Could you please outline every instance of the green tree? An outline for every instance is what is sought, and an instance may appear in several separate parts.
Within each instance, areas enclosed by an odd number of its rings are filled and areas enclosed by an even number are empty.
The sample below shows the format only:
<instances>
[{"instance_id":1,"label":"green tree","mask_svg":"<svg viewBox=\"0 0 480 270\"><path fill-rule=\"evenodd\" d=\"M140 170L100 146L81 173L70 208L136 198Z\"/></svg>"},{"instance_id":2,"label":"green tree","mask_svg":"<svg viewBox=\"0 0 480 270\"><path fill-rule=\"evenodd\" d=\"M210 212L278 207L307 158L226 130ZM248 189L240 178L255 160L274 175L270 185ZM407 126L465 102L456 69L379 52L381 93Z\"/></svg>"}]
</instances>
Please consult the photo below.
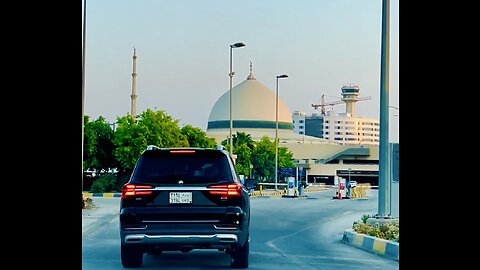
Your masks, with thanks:
<instances>
[{"instance_id":1,"label":"green tree","mask_svg":"<svg viewBox=\"0 0 480 270\"><path fill-rule=\"evenodd\" d=\"M93 182L92 186L91 187L91 192L97 193L112 192L117 192L118 190L118 182L117 178L113 175L108 173L101 176Z\"/></svg>"},{"instance_id":2,"label":"green tree","mask_svg":"<svg viewBox=\"0 0 480 270\"><path fill-rule=\"evenodd\" d=\"M235 147L235 151L237 155L237 158L235 166L236 170L239 175L243 175L251 177L250 172L250 168L251 162L252 150L246 145L248 144L242 144L240 145Z\"/></svg>"},{"instance_id":3,"label":"green tree","mask_svg":"<svg viewBox=\"0 0 480 270\"><path fill-rule=\"evenodd\" d=\"M269 140L268 136L264 136L260 141L256 143L256 146L252 154L251 158L251 162L253 166L253 174L260 177L270 181L274 180L275 158L275 146L274 142Z\"/></svg>"},{"instance_id":4,"label":"green tree","mask_svg":"<svg viewBox=\"0 0 480 270\"><path fill-rule=\"evenodd\" d=\"M186 125L180 129L181 133L187 138L189 146L194 147L209 148L213 148L217 145L215 139L206 136L206 133L198 127L194 127L190 125Z\"/></svg>"},{"instance_id":5,"label":"green tree","mask_svg":"<svg viewBox=\"0 0 480 270\"><path fill-rule=\"evenodd\" d=\"M269 181L274 181L275 171L275 143L265 136L258 142L257 142L251 156L251 163L253 166L253 173L254 175ZM285 167L296 167L292 160L293 153L289 151L286 147L278 147L278 168Z\"/></svg>"},{"instance_id":6,"label":"green tree","mask_svg":"<svg viewBox=\"0 0 480 270\"><path fill-rule=\"evenodd\" d=\"M115 147L114 154L118 163L118 169L121 173L130 174L132 171L139 156L146 148L147 144L147 140L143 130L143 126L138 125L137 120L127 114L127 116L117 118L117 127L115 132L114 141Z\"/></svg>"},{"instance_id":7,"label":"green tree","mask_svg":"<svg viewBox=\"0 0 480 270\"><path fill-rule=\"evenodd\" d=\"M237 155L235 166L238 174L247 176L251 177L250 172L251 158L253 150L255 147L255 142L251 139L251 135L244 132L238 132L235 134L233 134L233 153ZM228 141L224 141L225 143Z\"/></svg>"},{"instance_id":8,"label":"green tree","mask_svg":"<svg viewBox=\"0 0 480 270\"><path fill-rule=\"evenodd\" d=\"M162 110L155 111L155 112L150 109L146 109L148 110L144 112L139 116L138 124L141 126L148 145L156 145L159 147L185 147L189 146L188 141L186 136L182 134L179 125L179 120L173 118Z\"/></svg>"},{"instance_id":9,"label":"green tree","mask_svg":"<svg viewBox=\"0 0 480 270\"><path fill-rule=\"evenodd\" d=\"M293 160L293 153L289 151L288 150L286 147L278 147L278 167L290 167L294 168L295 167L295 163L291 160Z\"/></svg>"},{"instance_id":10,"label":"green tree","mask_svg":"<svg viewBox=\"0 0 480 270\"><path fill-rule=\"evenodd\" d=\"M233 137L233 141L234 149L235 151L235 147L237 147L241 145L245 145L252 150L253 150L254 146L255 146L255 142L251 139L251 135L244 132L238 132L231 137Z\"/></svg>"},{"instance_id":11,"label":"green tree","mask_svg":"<svg viewBox=\"0 0 480 270\"><path fill-rule=\"evenodd\" d=\"M113 139L114 133L109 124L101 115L94 121L89 122L89 117L85 115L84 126L85 124L84 133L84 169L89 168L99 170L117 167L116 166L116 161L113 155L114 147Z\"/></svg>"},{"instance_id":12,"label":"green tree","mask_svg":"<svg viewBox=\"0 0 480 270\"><path fill-rule=\"evenodd\" d=\"M135 119L128 115L117 119L118 128L116 129L114 142L116 148L114 153L119 163L119 168L127 174L131 173L138 158L148 145L155 145L159 147L184 147L189 146L187 137L181 133L179 126L179 120L174 119L162 110L154 111L148 109L143 112Z\"/></svg>"}]
</instances>

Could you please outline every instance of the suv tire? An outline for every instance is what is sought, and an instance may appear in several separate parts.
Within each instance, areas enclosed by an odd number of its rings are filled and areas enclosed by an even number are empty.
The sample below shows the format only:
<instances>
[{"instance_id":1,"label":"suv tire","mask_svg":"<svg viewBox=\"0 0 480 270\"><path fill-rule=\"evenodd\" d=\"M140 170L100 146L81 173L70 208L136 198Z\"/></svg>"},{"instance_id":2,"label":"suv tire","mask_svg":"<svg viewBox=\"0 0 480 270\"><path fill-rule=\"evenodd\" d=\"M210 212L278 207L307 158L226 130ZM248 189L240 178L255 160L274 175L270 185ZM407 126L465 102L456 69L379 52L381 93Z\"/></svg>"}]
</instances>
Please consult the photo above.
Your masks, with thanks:
<instances>
[{"instance_id":1,"label":"suv tire","mask_svg":"<svg viewBox=\"0 0 480 270\"><path fill-rule=\"evenodd\" d=\"M128 268L134 268L139 267L142 265L143 261L143 252L136 248L126 246L123 244L121 244L121 259L123 267Z\"/></svg>"},{"instance_id":2,"label":"suv tire","mask_svg":"<svg viewBox=\"0 0 480 270\"><path fill-rule=\"evenodd\" d=\"M249 240L247 237L247 240L243 246L238 246L234 248L231 252L231 267L234 268L248 268L249 263L248 258L249 260Z\"/></svg>"}]
</instances>

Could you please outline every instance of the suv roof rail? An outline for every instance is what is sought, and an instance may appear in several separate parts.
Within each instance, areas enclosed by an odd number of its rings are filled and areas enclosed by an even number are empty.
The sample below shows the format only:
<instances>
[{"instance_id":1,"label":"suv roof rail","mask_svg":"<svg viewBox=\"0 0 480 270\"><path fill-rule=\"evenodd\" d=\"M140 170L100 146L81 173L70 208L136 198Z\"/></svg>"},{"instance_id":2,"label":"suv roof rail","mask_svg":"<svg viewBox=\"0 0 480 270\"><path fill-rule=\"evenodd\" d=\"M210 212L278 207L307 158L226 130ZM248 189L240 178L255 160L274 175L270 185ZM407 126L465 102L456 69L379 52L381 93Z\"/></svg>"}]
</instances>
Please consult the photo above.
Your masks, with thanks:
<instances>
[{"instance_id":1,"label":"suv roof rail","mask_svg":"<svg viewBox=\"0 0 480 270\"><path fill-rule=\"evenodd\" d=\"M160 149L158 146L154 145L148 145L146 149L147 150L156 150Z\"/></svg>"}]
</instances>

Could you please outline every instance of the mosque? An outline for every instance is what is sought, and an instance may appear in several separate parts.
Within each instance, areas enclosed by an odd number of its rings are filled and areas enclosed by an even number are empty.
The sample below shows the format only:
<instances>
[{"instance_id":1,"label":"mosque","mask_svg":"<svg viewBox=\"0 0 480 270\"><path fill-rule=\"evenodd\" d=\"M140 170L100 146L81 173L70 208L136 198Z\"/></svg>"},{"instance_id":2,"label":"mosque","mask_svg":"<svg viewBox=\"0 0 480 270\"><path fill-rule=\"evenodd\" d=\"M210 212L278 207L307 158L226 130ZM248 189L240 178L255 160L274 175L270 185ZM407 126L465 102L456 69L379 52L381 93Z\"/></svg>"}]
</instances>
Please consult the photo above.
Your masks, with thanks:
<instances>
[{"instance_id":1,"label":"mosque","mask_svg":"<svg viewBox=\"0 0 480 270\"><path fill-rule=\"evenodd\" d=\"M370 183L378 186L379 150L378 145L344 145L330 140L294 133L292 121L292 114L284 100L278 97L278 129L279 147L285 147L293 153L293 157L308 183L320 183L333 184L334 178L336 176L354 180L360 183ZM250 72L246 79L232 88L232 134L243 132L250 135L253 140L258 141L264 136L268 136L271 140L275 140L276 124L276 96L275 92L259 82L252 72L252 64L250 64ZM219 143L229 137L230 131L230 93L228 89L215 103L210 112L206 133L208 137L212 137Z\"/></svg>"}]
</instances>

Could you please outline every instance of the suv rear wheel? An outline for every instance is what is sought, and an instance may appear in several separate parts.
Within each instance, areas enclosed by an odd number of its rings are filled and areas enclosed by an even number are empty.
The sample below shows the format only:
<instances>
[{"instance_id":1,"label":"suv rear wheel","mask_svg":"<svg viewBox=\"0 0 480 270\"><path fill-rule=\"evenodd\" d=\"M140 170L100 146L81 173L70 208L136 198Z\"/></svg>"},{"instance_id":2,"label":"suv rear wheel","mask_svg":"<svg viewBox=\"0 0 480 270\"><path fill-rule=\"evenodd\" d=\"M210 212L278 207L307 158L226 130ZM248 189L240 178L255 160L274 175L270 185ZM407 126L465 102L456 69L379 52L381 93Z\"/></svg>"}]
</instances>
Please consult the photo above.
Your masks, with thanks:
<instances>
[{"instance_id":1,"label":"suv rear wheel","mask_svg":"<svg viewBox=\"0 0 480 270\"><path fill-rule=\"evenodd\" d=\"M123 244L121 244L121 259L123 267L128 268L134 268L139 267L142 265L143 261L143 252L137 248L126 246Z\"/></svg>"},{"instance_id":2,"label":"suv rear wheel","mask_svg":"<svg viewBox=\"0 0 480 270\"><path fill-rule=\"evenodd\" d=\"M247 237L247 240L243 246L238 246L233 248L231 252L231 267L234 268L248 268L249 262L248 260L249 256L249 241Z\"/></svg>"}]
</instances>

